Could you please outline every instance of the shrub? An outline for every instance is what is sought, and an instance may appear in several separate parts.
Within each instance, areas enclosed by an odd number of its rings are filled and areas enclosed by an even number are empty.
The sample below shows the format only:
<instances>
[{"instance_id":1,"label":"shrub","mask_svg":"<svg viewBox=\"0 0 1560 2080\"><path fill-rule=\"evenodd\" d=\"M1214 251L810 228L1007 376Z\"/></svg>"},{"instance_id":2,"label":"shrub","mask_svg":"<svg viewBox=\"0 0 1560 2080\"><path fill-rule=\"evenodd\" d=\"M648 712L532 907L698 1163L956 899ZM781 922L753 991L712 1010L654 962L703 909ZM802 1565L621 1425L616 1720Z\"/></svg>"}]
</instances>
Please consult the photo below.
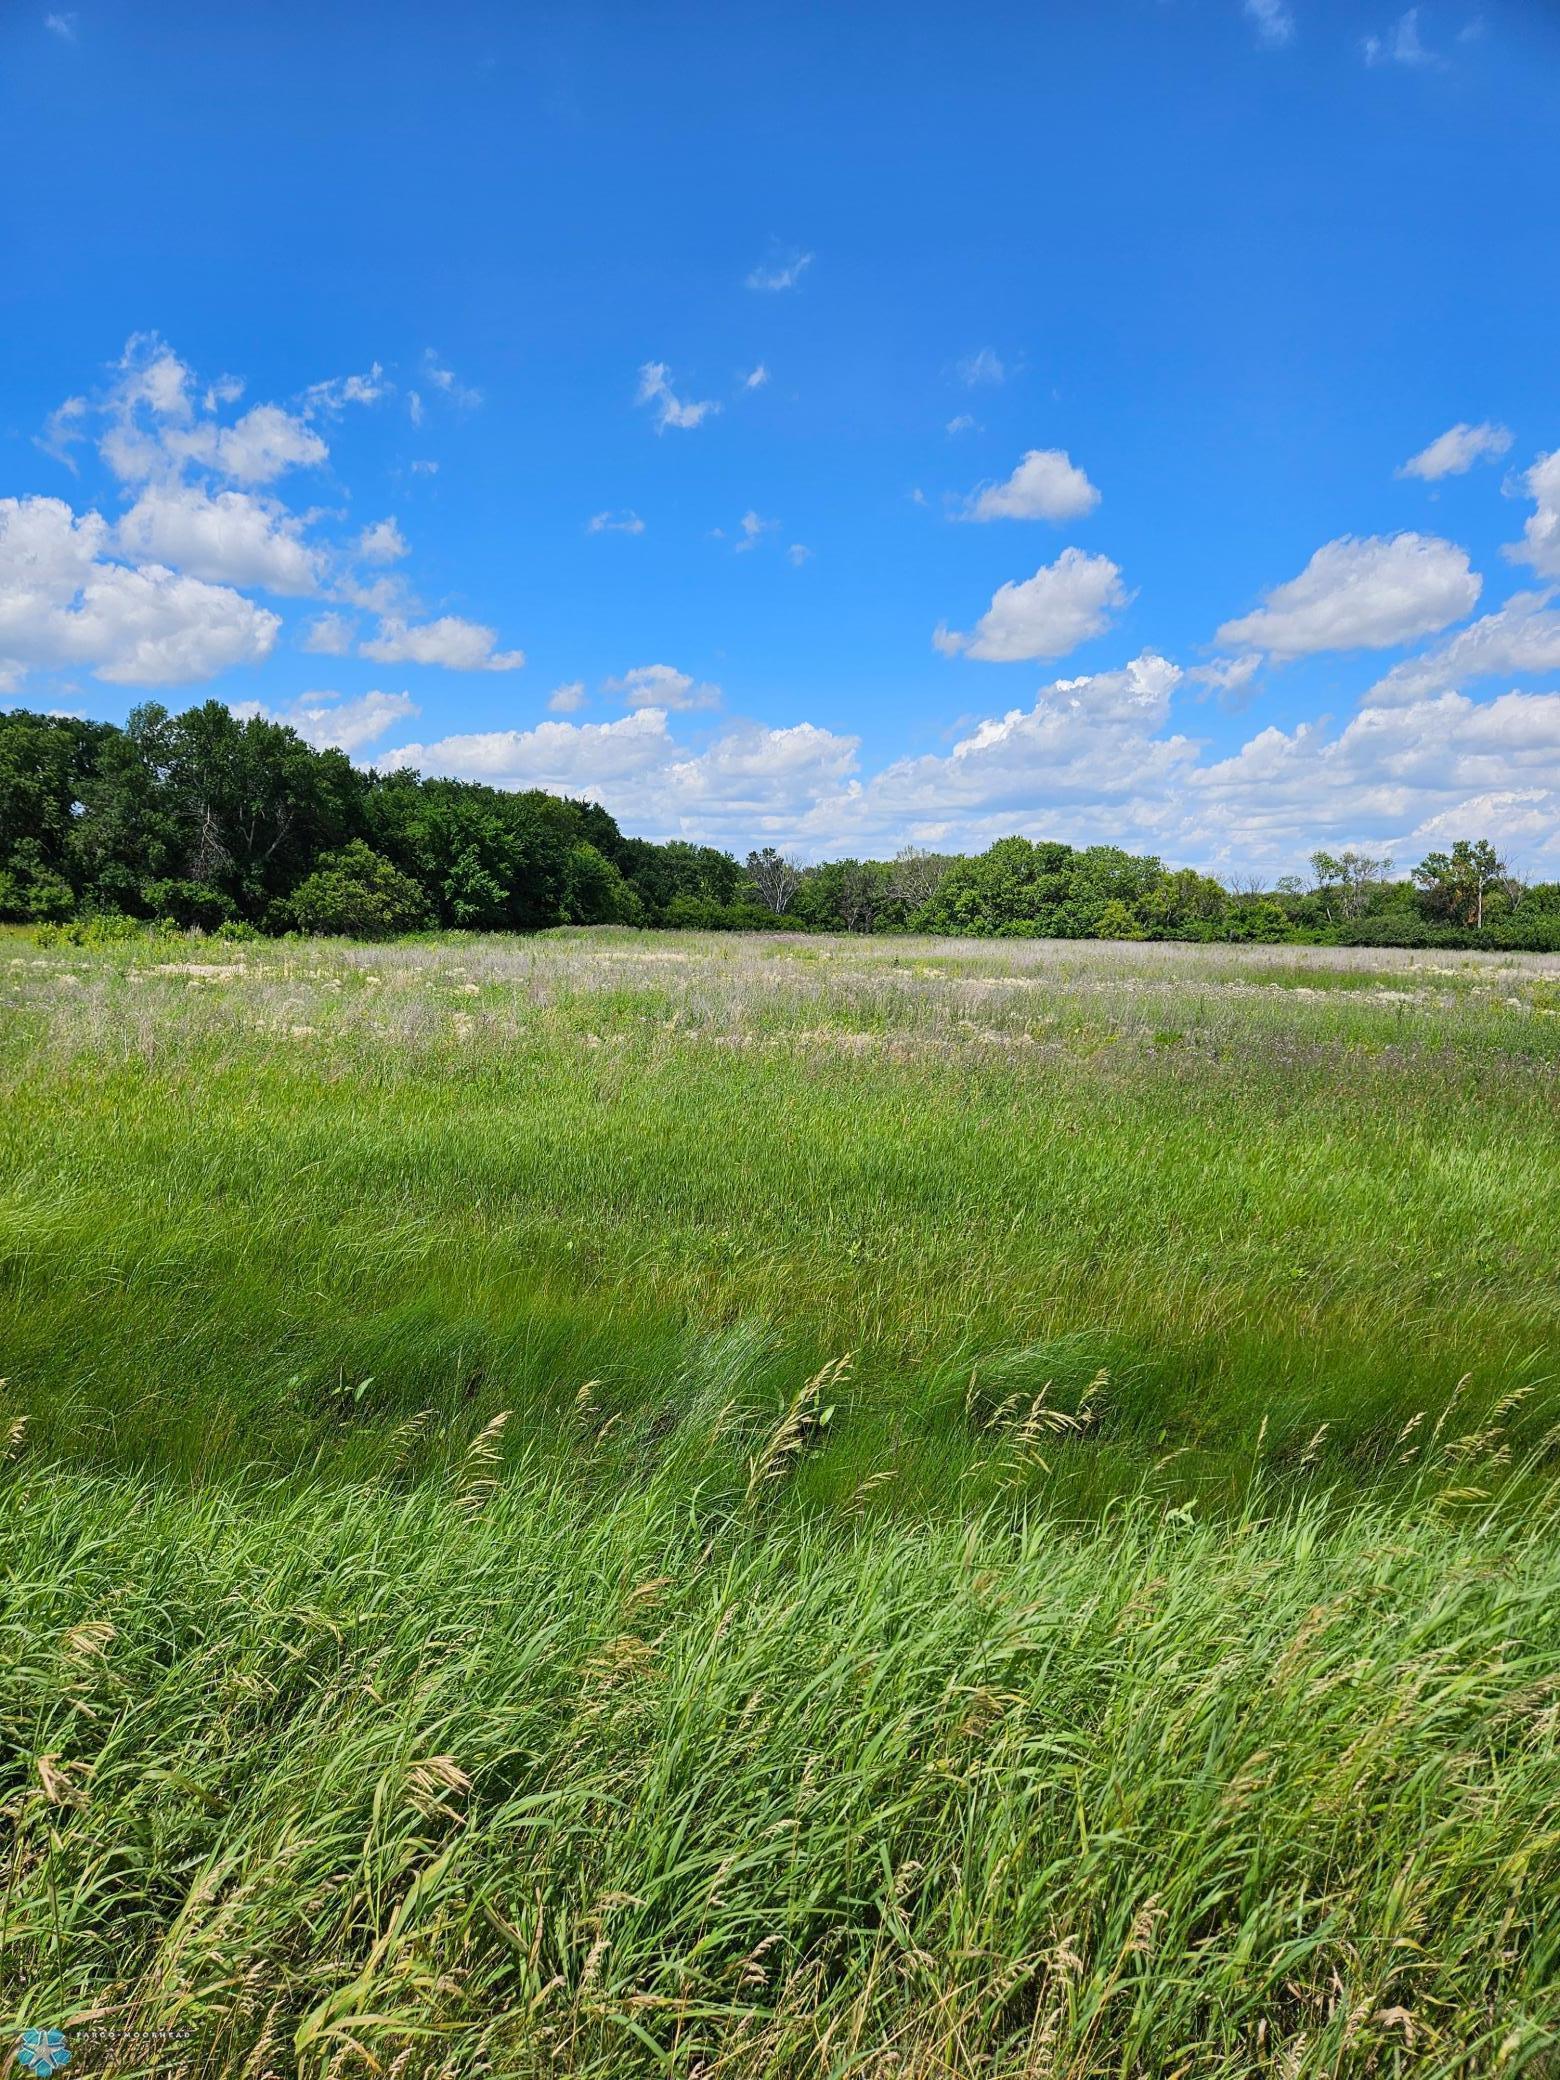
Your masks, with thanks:
<instances>
[{"instance_id":1,"label":"shrub","mask_svg":"<svg viewBox=\"0 0 1560 2080\"><path fill-rule=\"evenodd\" d=\"M1102 940L1142 940L1148 937L1147 930L1124 902L1119 899L1113 899L1105 905L1095 925L1095 936Z\"/></svg>"},{"instance_id":2,"label":"shrub","mask_svg":"<svg viewBox=\"0 0 1560 2080\"><path fill-rule=\"evenodd\" d=\"M381 938L427 927L432 921L430 905L420 885L361 840L355 840L329 857L282 903L272 907L278 921L311 935Z\"/></svg>"},{"instance_id":3,"label":"shrub","mask_svg":"<svg viewBox=\"0 0 1560 2080\"><path fill-rule=\"evenodd\" d=\"M181 929L215 930L235 915L234 903L227 895L207 884L183 879L162 879L146 882L141 892L143 904L153 917Z\"/></svg>"},{"instance_id":4,"label":"shrub","mask_svg":"<svg viewBox=\"0 0 1560 2080\"><path fill-rule=\"evenodd\" d=\"M94 947L126 942L142 937L150 928L139 920L114 912L99 912L82 918L61 922L46 922L39 925L33 935L36 944L47 947L65 944L77 946Z\"/></svg>"},{"instance_id":5,"label":"shrub","mask_svg":"<svg viewBox=\"0 0 1560 2080\"><path fill-rule=\"evenodd\" d=\"M1281 907L1266 897L1237 902L1231 908L1225 924L1225 936L1232 941L1250 943L1273 943L1288 939L1292 935L1290 921Z\"/></svg>"}]
</instances>

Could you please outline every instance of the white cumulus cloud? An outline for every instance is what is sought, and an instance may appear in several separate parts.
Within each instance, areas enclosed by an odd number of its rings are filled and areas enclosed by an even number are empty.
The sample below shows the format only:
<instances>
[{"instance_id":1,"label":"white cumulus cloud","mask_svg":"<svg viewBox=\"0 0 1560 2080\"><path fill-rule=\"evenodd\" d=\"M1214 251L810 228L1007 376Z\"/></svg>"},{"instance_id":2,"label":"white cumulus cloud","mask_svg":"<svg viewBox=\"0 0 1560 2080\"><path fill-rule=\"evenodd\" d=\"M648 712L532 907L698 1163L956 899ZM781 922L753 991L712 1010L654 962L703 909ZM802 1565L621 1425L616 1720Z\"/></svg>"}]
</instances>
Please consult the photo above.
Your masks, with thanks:
<instances>
[{"instance_id":1,"label":"white cumulus cloud","mask_svg":"<svg viewBox=\"0 0 1560 2080\"><path fill-rule=\"evenodd\" d=\"M1560 448L1536 460L1521 478L1520 485L1535 504L1535 510L1526 523L1522 542L1508 546L1506 553L1512 560L1526 562L1542 576L1560 578Z\"/></svg>"},{"instance_id":2,"label":"white cumulus cloud","mask_svg":"<svg viewBox=\"0 0 1560 2080\"><path fill-rule=\"evenodd\" d=\"M347 698L333 691L305 692L284 708L274 709L256 701L229 702L232 712L242 718L255 716L288 725L316 749L337 748L353 754L383 736L392 725L415 716L420 710L407 693L374 691Z\"/></svg>"},{"instance_id":3,"label":"white cumulus cloud","mask_svg":"<svg viewBox=\"0 0 1560 2080\"><path fill-rule=\"evenodd\" d=\"M1010 581L1000 587L972 633L964 634L939 626L933 644L946 655L963 654L986 661L1011 662L1064 655L1084 641L1103 632L1128 599L1118 566L1104 555L1090 555L1072 546L1026 581Z\"/></svg>"},{"instance_id":4,"label":"white cumulus cloud","mask_svg":"<svg viewBox=\"0 0 1560 2080\"><path fill-rule=\"evenodd\" d=\"M1366 694L1366 705L1391 705L1458 688L1475 679L1560 672L1560 613L1549 605L1553 595L1546 591L1515 594L1500 610L1481 618L1425 653L1393 666Z\"/></svg>"},{"instance_id":5,"label":"white cumulus cloud","mask_svg":"<svg viewBox=\"0 0 1560 2080\"><path fill-rule=\"evenodd\" d=\"M977 522L1009 519L1060 522L1083 516L1100 504L1100 493L1064 450L1028 450L1005 482L980 486L966 498L956 517Z\"/></svg>"},{"instance_id":6,"label":"white cumulus cloud","mask_svg":"<svg viewBox=\"0 0 1560 2080\"><path fill-rule=\"evenodd\" d=\"M350 654L357 624L351 617L335 612L328 612L318 616L309 624L301 641L301 648L310 653L337 656Z\"/></svg>"},{"instance_id":7,"label":"white cumulus cloud","mask_svg":"<svg viewBox=\"0 0 1560 2080\"><path fill-rule=\"evenodd\" d=\"M257 405L228 427L204 418L187 427L169 429L163 433L162 446L176 462L195 462L234 482L252 485L269 483L290 470L317 467L328 458L328 446L306 421L274 404Z\"/></svg>"},{"instance_id":8,"label":"white cumulus cloud","mask_svg":"<svg viewBox=\"0 0 1560 2080\"><path fill-rule=\"evenodd\" d=\"M697 750L677 743L666 707L641 707L618 721L584 726L557 721L403 747L387 760L518 787L540 786L600 799L631 828L654 836L683 836L735 846L772 841L810 856L893 849L906 842L972 850L1010 832L1151 850L1176 863L1277 873L1298 865L1316 844L1364 844L1408 860L1451 837L1492 831L1537 869L1560 867L1560 695L1509 693L1483 703L1455 693L1389 706L1368 704L1340 729L1314 723L1260 730L1229 756L1209 757L1208 747L1177 728L1174 708L1185 677L1172 661L1148 651L1122 667L1042 685L1031 701L968 727L946 752L900 759L863 774L858 740L807 722L779 728L734 724Z\"/></svg>"},{"instance_id":9,"label":"white cumulus cloud","mask_svg":"<svg viewBox=\"0 0 1560 2080\"><path fill-rule=\"evenodd\" d=\"M305 540L301 521L274 502L239 491L212 492L174 479L147 485L118 524L117 539L121 552L136 562L154 562L177 568L195 577L238 586L253 586L282 595L308 595L319 591L328 559L322 548Z\"/></svg>"},{"instance_id":10,"label":"white cumulus cloud","mask_svg":"<svg viewBox=\"0 0 1560 2080\"><path fill-rule=\"evenodd\" d=\"M706 682L695 682L691 676L667 664L659 663L631 668L620 677L604 681L604 690L621 696L631 708L653 707L664 710L686 710L711 708L719 703L720 687Z\"/></svg>"},{"instance_id":11,"label":"white cumulus cloud","mask_svg":"<svg viewBox=\"0 0 1560 2080\"><path fill-rule=\"evenodd\" d=\"M390 768L411 766L425 773L480 780L509 788L541 788L570 793L586 792L609 803L615 784L663 768L676 753L663 711L648 709L604 723L542 722L526 730L510 729L451 735L430 743L411 743L387 754L382 763Z\"/></svg>"},{"instance_id":12,"label":"white cumulus cloud","mask_svg":"<svg viewBox=\"0 0 1560 2080\"><path fill-rule=\"evenodd\" d=\"M393 515L364 528L356 543L357 554L365 561L382 563L401 560L409 554L409 546L401 532Z\"/></svg>"},{"instance_id":13,"label":"white cumulus cloud","mask_svg":"<svg viewBox=\"0 0 1560 2080\"><path fill-rule=\"evenodd\" d=\"M496 652L497 631L457 616L446 615L421 624L410 624L393 616L383 618L376 636L359 645L359 654L381 663L410 662L456 670L510 671L522 667L525 661L523 650Z\"/></svg>"},{"instance_id":14,"label":"white cumulus cloud","mask_svg":"<svg viewBox=\"0 0 1560 2080\"><path fill-rule=\"evenodd\" d=\"M79 667L115 684L180 685L207 679L237 664L256 664L271 652L280 620L230 588L176 572L161 563L129 564L111 559L112 530L96 511L76 516L65 502L52 498L0 499L0 678L14 687L30 667Z\"/></svg>"},{"instance_id":15,"label":"white cumulus cloud","mask_svg":"<svg viewBox=\"0 0 1560 2080\"><path fill-rule=\"evenodd\" d=\"M1342 537L1319 548L1299 576L1268 591L1260 609L1224 623L1216 633L1219 643L1261 648L1283 659L1322 651L1385 648L1436 631L1472 611L1483 582L1471 569L1466 551L1443 539L1406 531L1391 537Z\"/></svg>"}]
</instances>

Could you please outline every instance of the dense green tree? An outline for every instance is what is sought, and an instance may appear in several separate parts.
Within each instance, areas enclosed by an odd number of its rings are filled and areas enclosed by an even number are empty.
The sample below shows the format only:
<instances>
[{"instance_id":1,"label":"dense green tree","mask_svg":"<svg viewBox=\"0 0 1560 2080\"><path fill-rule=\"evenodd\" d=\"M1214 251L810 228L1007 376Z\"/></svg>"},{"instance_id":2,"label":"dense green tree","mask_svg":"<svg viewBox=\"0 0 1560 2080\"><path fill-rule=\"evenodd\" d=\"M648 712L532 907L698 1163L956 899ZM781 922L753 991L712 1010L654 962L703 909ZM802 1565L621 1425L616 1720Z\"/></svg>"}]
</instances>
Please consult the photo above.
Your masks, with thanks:
<instances>
[{"instance_id":1,"label":"dense green tree","mask_svg":"<svg viewBox=\"0 0 1560 2080\"><path fill-rule=\"evenodd\" d=\"M96 759L104 740L116 733L107 725L16 710L0 714L0 915L42 921L71 915L83 885L74 849L75 831Z\"/></svg>"},{"instance_id":2,"label":"dense green tree","mask_svg":"<svg viewBox=\"0 0 1560 2080\"><path fill-rule=\"evenodd\" d=\"M411 784L398 774L371 792L366 811L369 838L375 847L416 879L432 900L438 922L467 930L533 929L564 920L570 880L569 854L575 839L566 818L553 817L561 805L544 796L512 794L477 783L440 779Z\"/></svg>"},{"instance_id":3,"label":"dense green tree","mask_svg":"<svg viewBox=\"0 0 1560 2080\"><path fill-rule=\"evenodd\" d=\"M642 924L645 920L645 907L636 890L631 887L617 867L590 842L582 840L571 846L568 855L568 883L564 906L564 921L579 924Z\"/></svg>"},{"instance_id":4,"label":"dense green tree","mask_svg":"<svg viewBox=\"0 0 1560 2080\"><path fill-rule=\"evenodd\" d=\"M892 863L848 858L805 869L790 907L790 916L812 929L866 933L903 921L904 905L894 892Z\"/></svg>"},{"instance_id":5,"label":"dense green tree","mask_svg":"<svg viewBox=\"0 0 1560 2080\"><path fill-rule=\"evenodd\" d=\"M1159 874L1136 899L1133 908L1154 937L1212 936L1229 906L1227 893L1218 881L1188 868Z\"/></svg>"},{"instance_id":6,"label":"dense green tree","mask_svg":"<svg viewBox=\"0 0 1560 2080\"><path fill-rule=\"evenodd\" d=\"M743 869L731 855L708 846L700 846L678 839L658 845L638 838L623 839L618 865L639 892L650 922L675 922L667 915L672 904L681 904L685 914L691 914L690 906L708 916L725 910L737 901L744 881Z\"/></svg>"},{"instance_id":7,"label":"dense green tree","mask_svg":"<svg viewBox=\"0 0 1560 2080\"><path fill-rule=\"evenodd\" d=\"M239 719L222 702L210 701L177 718L167 780L187 835L186 877L229 894L243 916L259 919L273 899L297 884L321 853L333 851L354 835L361 822L362 778L341 750L313 750L289 727L257 717Z\"/></svg>"},{"instance_id":8,"label":"dense green tree","mask_svg":"<svg viewBox=\"0 0 1560 2080\"><path fill-rule=\"evenodd\" d=\"M1017 835L996 841L986 852L956 860L943 877L921 916L928 930L988 934L1027 929L1036 933L1048 927L1068 895L1073 848L1060 842L1034 842Z\"/></svg>"},{"instance_id":9,"label":"dense green tree","mask_svg":"<svg viewBox=\"0 0 1560 2080\"><path fill-rule=\"evenodd\" d=\"M210 701L176 716L154 702L136 707L124 727L16 710L0 714L0 919L34 922L153 917L187 927L394 931L430 923L471 930L526 931L561 924L626 924L867 932L907 928L951 933L1260 940L1298 936L1360 943L1550 945L1560 940L1560 884L1523 887L1484 838L1427 855L1409 880L1390 881L1390 861L1353 850L1312 855L1312 886L1287 876L1272 888L1247 878L1232 892L1207 876L1115 848L1006 836L974 856L947 856L907 847L892 862L852 857L807 867L768 845L742 863L715 847L627 838L603 806L538 790L514 792L473 782L358 769L339 750L312 748L290 728Z\"/></svg>"},{"instance_id":10,"label":"dense green tree","mask_svg":"<svg viewBox=\"0 0 1560 2080\"><path fill-rule=\"evenodd\" d=\"M1327 918L1353 919L1363 915L1371 907L1376 891L1385 884L1391 875L1393 863L1389 856L1375 856L1347 847L1336 856L1324 850L1313 851L1310 860L1317 897Z\"/></svg>"}]
</instances>

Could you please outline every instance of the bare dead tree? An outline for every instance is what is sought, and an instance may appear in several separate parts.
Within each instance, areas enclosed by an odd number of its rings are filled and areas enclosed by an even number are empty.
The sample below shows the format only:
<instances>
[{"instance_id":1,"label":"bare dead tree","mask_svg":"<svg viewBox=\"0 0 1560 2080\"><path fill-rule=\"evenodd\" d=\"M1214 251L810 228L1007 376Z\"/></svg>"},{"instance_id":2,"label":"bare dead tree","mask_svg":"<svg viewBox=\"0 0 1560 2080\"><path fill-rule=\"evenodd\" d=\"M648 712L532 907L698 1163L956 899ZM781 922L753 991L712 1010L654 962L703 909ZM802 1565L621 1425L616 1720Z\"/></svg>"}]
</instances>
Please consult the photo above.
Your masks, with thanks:
<instances>
[{"instance_id":1,"label":"bare dead tree","mask_svg":"<svg viewBox=\"0 0 1560 2080\"><path fill-rule=\"evenodd\" d=\"M750 852L746 862L746 871L762 904L776 915L783 915L801 884L802 872L800 865L771 846Z\"/></svg>"},{"instance_id":2,"label":"bare dead tree","mask_svg":"<svg viewBox=\"0 0 1560 2080\"><path fill-rule=\"evenodd\" d=\"M892 896L904 904L907 913L914 913L932 899L951 865L950 857L910 845L900 849L891 865L889 891Z\"/></svg>"}]
</instances>

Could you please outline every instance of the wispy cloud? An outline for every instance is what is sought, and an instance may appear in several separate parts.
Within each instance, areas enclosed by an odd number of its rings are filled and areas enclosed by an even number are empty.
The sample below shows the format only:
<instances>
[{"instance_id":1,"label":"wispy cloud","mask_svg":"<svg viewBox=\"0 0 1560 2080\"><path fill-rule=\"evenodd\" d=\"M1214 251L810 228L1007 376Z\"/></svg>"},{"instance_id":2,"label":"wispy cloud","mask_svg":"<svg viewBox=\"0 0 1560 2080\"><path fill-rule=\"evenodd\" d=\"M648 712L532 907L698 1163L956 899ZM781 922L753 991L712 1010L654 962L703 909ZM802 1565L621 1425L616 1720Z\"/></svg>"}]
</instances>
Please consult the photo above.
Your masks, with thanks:
<instances>
[{"instance_id":1,"label":"wispy cloud","mask_svg":"<svg viewBox=\"0 0 1560 2080\"><path fill-rule=\"evenodd\" d=\"M357 624L349 617L332 611L318 616L308 627L299 646L304 650L316 654L339 656L350 654Z\"/></svg>"},{"instance_id":2,"label":"wispy cloud","mask_svg":"<svg viewBox=\"0 0 1560 2080\"><path fill-rule=\"evenodd\" d=\"M792 249L785 253L773 255L769 261L754 267L746 277L746 285L753 290L763 292L783 292L797 287L803 275L813 262L814 256L811 252Z\"/></svg>"},{"instance_id":3,"label":"wispy cloud","mask_svg":"<svg viewBox=\"0 0 1560 2080\"><path fill-rule=\"evenodd\" d=\"M450 368L443 364L442 358L434 348L429 347L424 350L422 365L423 375L427 382L462 409L474 409L482 403L482 392L461 382Z\"/></svg>"},{"instance_id":4,"label":"wispy cloud","mask_svg":"<svg viewBox=\"0 0 1560 2080\"><path fill-rule=\"evenodd\" d=\"M1394 63L1412 67L1441 66L1445 61L1424 43L1419 30L1419 7L1408 8L1384 36L1369 35L1363 41L1364 58L1368 65Z\"/></svg>"},{"instance_id":5,"label":"wispy cloud","mask_svg":"<svg viewBox=\"0 0 1560 2080\"><path fill-rule=\"evenodd\" d=\"M706 418L718 413L721 408L718 402L711 400L694 401L680 399L672 389L670 367L662 362L647 362L640 367L636 404L653 406L657 432L663 432L669 427L688 429L696 427Z\"/></svg>"},{"instance_id":6,"label":"wispy cloud","mask_svg":"<svg viewBox=\"0 0 1560 2080\"><path fill-rule=\"evenodd\" d=\"M591 534L615 532L636 536L645 532L645 522L633 509L626 509L619 513L611 510L599 512L588 521L586 531Z\"/></svg>"},{"instance_id":7,"label":"wispy cloud","mask_svg":"<svg viewBox=\"0 0 1560 2080\"><path fill-rule=\"evenodd\" d=\"M1402 465L1396 475L1431 482L1447 476L1463 474L1479 460L1495 460L1509 451L1514 436L1504 425L1486 421L1476 425L1460 422L1448 429Z\"/></svg>"},{"instance_id":8,"label":"wispy cloud","mask_svg":"<svg viewBox=\"0 0 1560 2080\"><path fill-rule=\"evenodd\" d=\"M78 30L79 14L73 12L49 12L43 18L45 28L61 40L68 43L78 42Z\"/></svg>"},{"instance_id":9,"label":"wispy cloud","mask_svg":"<svg viewBox=\"0 0 1560 2080\"><path fill-rule=\"evenodd\" d=\"M1244 13L1255 24L1260 41L1270 47L1277 48L1288 44L1295 35L1294 17L1284 0L1244 0Z\"/></svg>"},{"instance_id":10,"label":"wispy cloud","mask_svg":"<svg viewBox=\"0 0 1560 2080\"><path fill-rule=\"evenodd\" d=\"M71 447L85 440L87 435L84 423L88 409L87 400L81 396L67 397L46 419L43 432L33 437L34 443L39 449L61 463L74 474L78 474L76 461L69 451Z\"/></svg>"},{"instance_id":11,"label":"wispy cloud","mask_svg":"<svg viewBox=\"0 0 1560 2080\"><path fill-rule=\"evenodd\" d=\"M763 519L754 509L749 509L742 517L740 524L741 536L735 544L736 552L741 553L752 549L768 534L778 529L780 522L776 519Z\"/></svg>"},{"instance_id":12,"label":"wispy cloud","mask_svg":"<svg viewBox=\"0 0 1560 2080\"><path fill-rule=\"evenodd\" d=\"M1007 367L991 347L983 347L959 360L955 370L960 380L969 388L998 386L1006 380Z\"/></svg>"}]
</instances>

